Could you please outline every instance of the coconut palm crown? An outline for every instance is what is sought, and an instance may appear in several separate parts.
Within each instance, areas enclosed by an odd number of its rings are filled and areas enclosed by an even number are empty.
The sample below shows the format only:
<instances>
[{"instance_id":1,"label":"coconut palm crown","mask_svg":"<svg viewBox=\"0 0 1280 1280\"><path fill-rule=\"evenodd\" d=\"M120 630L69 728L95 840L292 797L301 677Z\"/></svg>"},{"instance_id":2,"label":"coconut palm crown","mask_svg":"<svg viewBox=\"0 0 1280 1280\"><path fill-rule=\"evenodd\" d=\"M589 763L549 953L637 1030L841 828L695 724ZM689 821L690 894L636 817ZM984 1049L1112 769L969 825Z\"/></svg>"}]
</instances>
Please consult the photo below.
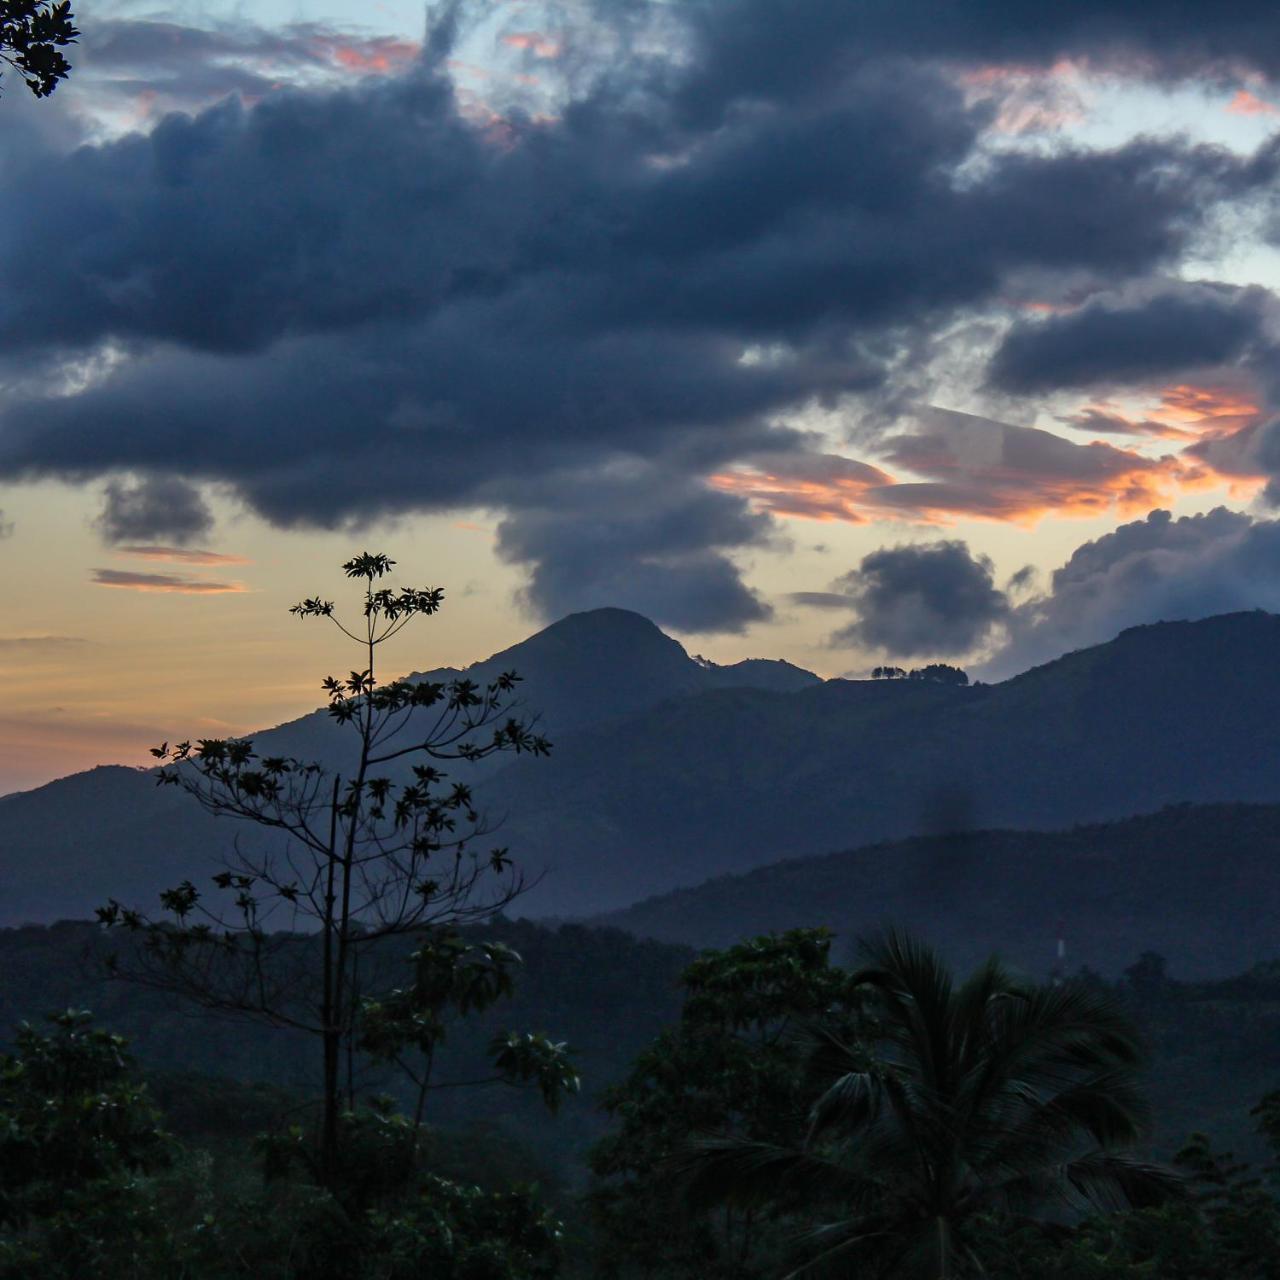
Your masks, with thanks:
<instances>
[{"instance_id":1,"label":"coconut palm crown","mask_svg":"<svg viewBox=\"0 0 1280 1280\"><path fill-rule=\"evenodd\" d=\"M855 977L867 997L866 1034L855 1044L816 1026L813 1066L816 1093L803 1146L791 1148L732 1139L706 1139L694 1144L683 1163L691 1203L764 1204L804 1221L823 1219L800 1238L804 1259L791 1275L949 1279L984 1273L973 1226L993 1214L1024 1218L1143 1206L1178 1193L1175 1175L1132 1154L1144 1134L1146 1111L1137 1083L1143 1055L1135 1031L1119 1009L1101 995L1079 985L1034 986L1017 980L994 958L959 985L936 953L903 933L889 932L862 946L865 964Z\"/></svg>"}]
</instances>

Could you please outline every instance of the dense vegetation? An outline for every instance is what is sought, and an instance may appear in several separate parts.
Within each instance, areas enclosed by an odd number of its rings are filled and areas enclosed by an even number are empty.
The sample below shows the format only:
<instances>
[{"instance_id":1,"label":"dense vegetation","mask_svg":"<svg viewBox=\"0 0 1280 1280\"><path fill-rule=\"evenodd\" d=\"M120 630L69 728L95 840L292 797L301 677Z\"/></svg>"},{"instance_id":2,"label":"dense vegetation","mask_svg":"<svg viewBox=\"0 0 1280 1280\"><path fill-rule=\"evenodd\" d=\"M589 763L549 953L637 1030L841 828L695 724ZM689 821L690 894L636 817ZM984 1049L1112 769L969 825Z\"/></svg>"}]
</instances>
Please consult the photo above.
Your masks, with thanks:
<instances>
[{"instance_id":1,"label":"dense vegetation","mask_svg":"<svg viewBox=\"0 0 1280 1280\"><path fill-rule=\"evenodd\" d=\"M92 961L109 942L88 923L0 932L0 1015L13 1031L0 1091L5 1171L4 1275L67 1275L88 1258L111 1274L147 1276L397 1276L430 1255L434 1275L477 1276L602 1275L667 1277L780 1275L795 1260L796 1238L823 1225L787 1202L748 1209L743 1200L684 1216L669 1164L690 1134L748 1138L780 1147L804 1141L807 1106L818 1097L808 1034L818 1021L864 1064L883 1054L867 1031L867 1002L849 970L833 964L827 934L811 931L759 940L701 956L611 931L519 923L497 923L492 934L525 953L524 973L505 1009L458 1023L451 1053L483 1057L489 1027L505 1019L555 1027L572 1042L587 1088L555 1118L510 1089L434 1103L429 1126L407 1156L405 1108L378 1099L385 1080L369 1079L344 1123L349 1187L324 1193L306 1176L306 1046L285 1033L193 1018L166 996L110 981ZM1274 1276L1280 1214L1265 1170L1252 1172L1219 1148L1237 1145L1264 1163L1280 1129L1274 1100L1249 1117L1280 1075L1280 969L1270 964L1216 983L1180 983L1150 954L1114 984L1084 972L1067 988L1132 1017L1153 1055L1144 1089L1155 1105L1157 1128L1145 1149L1174 1162L1188 1183L1188 1196L1139 1210L1046 1222L975 1211L964 1238L996 1277L1053 1276L1060 1280ZM93 1023L76 1014L20 1030L18 1020L39 1010L92 1004L103 1012ZM137 1070L114 1032L123 1026L136 1032ZM457 1253L443 1259L427 1252L447 1236ZM101 1116L101 1134L76 1117Z\"/></svg>"}]
</instances>

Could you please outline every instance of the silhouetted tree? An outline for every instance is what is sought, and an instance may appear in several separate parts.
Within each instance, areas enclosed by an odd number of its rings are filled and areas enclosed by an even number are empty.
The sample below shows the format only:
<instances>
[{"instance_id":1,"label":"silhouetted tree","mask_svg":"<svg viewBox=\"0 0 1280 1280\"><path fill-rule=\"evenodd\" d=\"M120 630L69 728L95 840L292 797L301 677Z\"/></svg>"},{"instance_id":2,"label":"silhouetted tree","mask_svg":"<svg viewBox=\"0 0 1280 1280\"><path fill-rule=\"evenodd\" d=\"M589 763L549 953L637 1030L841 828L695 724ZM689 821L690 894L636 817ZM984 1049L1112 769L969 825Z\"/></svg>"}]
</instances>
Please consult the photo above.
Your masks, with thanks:
<instances>
[{"instance_id":1,"label":"silhouetted tree","mask_svg":"<svg viewBox=\"0 0 1280 1280\"><path fill-rule=\"evenodd\" d=\"M877 680L884 679L901 679L906 678L907 673L903 668L894 666L876 666L872 672L872 678Z\"/></svg>"},{"instance_id":2,"label":"silhouetted tree","mask_svg":"<svg viewBox=\"0 0 1280 1280\"><path fill-rule=\"evenodd\" d=\"M796 1272L937 1280L982 1273L971 1228L984 1212L1001 1211L1030 1216L1055 1208L1114 1207L1158 1203L1180 1185L1174 1174L1136 1159L1127 1149L1142 1137L1145 1110L1135 1084L1139 1053L1135 1033L1120 1012L1096 994L1073 987L1028 987L1016 981L993 959L959 986L934 952L898 933L865 947L867 965L854 979L867 994L871 1034L866 1044L821 1031L813 1069L828 1082L812 1105L807 1143L793 1147L737 1138L706 1140L687 1157L694 1203L787 1206L813 1213L825 1204L832 1214L804 1237L810 1257Z\"/></svg>"},{"instance_id":3,"label":"silhouetted tree","mask_svg":"<svg viewBox=\"0 0 1280 1280\"><path fill-rule=\"evenodd\" d=\"M347 775L313 762L256 755L251 741L213 739L158 748L158 784L182 787L211 814L236 818L274 833L275 841L256 853L238 843L213 881L221 897L213 901L189 879L160 895L164 914L157 919L113 901L97 913L103 924L135 934L135 945L118 961L125 976L184 995L200 1005L311 1033L321 1044L322 1111L319 1176L326 1188L336 1185L344 1071L348 1106L354 1104L354 1061L363 1026L369 1048L399 1062L412 1049L427 1059L417 1083L429 1086L429 1063L446 1011L468 1012L502 993L513 955L458 947L452 929L460 923L488 918L519 894L524 883L504 848L476 849L487 829L467 785L448 779L440 762L477 760L497 752L547 754L550 743L509 711L518 676L507 672L483 688L468 680L378 682L375 669L376 650L416 619L437 613L443 591L376 586L395 565L386 555L365 553L342 566L348 578L363 582L363 623L353 630L339 620L332 602L312 597L292 607L294 616L327 620L360 646L363 664L344 679L324 679L331 717L354 736L356 749ZM504 1078L535 1080L548 1091L577 1085L560 1047L542 1037L511 1036L494 1043L495 1071ZM396 938L414 941L416 981L370 1006L376 960Z\"/></svg>"},{"instance_id":4,"label":"silhouetted tree","mask_svg":"<svg viewBox=\"0 0 1280 1280\"><path fill-rule=\"evenodd\" d=\"M48 1034L24 1022L17 1030L12 1052L0 1055L0 1276L69 1277L136 1274L131 1266L144 1236L158 1232L161 1225L152 1212L138 1177L168 1165L171 1145L159 1126L159 1115L137 1078L121 1037L93 1027L89 1013L70 1010L52 1017Z\"/></svg>"},{"instance_id":5,"label":"silhouetted tree","mask_svg":"<svg viewBox=\"0 0 1280 1280\"><path fill-rule=\"evenodd\" d=\"M606 1092L603 1103L618 1128L594 1148L589 1159L598 1184L590 1197L595 1221L596 1274L605 1277L638 1273L687 1280L770 1275L783 1235L767 1213L722 1211L692 1217L684 1213L667 1167L692 1133L714 1131L777 1144L801 1139L805 1123L805 1043L799 1032L813 1018L856 1020L849 974L829 964L831 936L826 929L804 929L759 938L701 956L682 974L685 998L680 1020L640 1055L627 1079Z\"/></svg>"},{"instance_id":6,"label":"silhouetted tree","mask_svg":"<svg viewBox=\"0 0 1280 1280\"><path fill-rule=\"evenodd\" d=\"M0 61L13 68L36 97L47 97L71 71L62 49L76 42L80 32L74 27L74 16L67 0L0 0Z\"/></svg>"}]
</instances>

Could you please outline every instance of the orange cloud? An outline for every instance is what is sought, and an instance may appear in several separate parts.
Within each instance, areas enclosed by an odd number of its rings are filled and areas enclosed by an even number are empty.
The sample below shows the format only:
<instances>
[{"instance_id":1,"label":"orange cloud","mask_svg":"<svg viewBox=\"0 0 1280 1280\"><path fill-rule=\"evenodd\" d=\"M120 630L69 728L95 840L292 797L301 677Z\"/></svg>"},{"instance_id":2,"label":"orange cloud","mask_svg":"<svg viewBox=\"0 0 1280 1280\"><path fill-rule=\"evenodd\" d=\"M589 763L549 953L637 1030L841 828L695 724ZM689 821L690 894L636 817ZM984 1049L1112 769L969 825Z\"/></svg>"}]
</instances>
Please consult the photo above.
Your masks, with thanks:
<instances>
[{"instance_id":1,"label":"orange cloud","mask_svg":"<svg viewBox=\"0 0 1280 1280\"><path fill-rule=\"evenodd\" d=\"M833 454L762 456L731 470L712 475L708 481L711 487L748 498L754 506L781 516L826 521L837 520L848 523L865 523L867 518L859 509L869 492L893 484L893 478L880 469L865 463Z\"/></svg>"},{"instance_id":2,"label":"orange cloud","mask_svg":"<svg viewBox=\"0 0 1280 1280\"><path fill-rule=\"evenodd\" d=\"M1224 109L1231 114L1246 116L1273 115L1280 114L1280 108L1271 103L1259 98L1247 90L1240 89Z\"/></svg>"},{"instance_id":3,"label":"orange cloud","mask_svg":"<svg viewBox=\"0 0 1280 1280\"><path fill-rule=\"evenodd\" d=\"M967 68L956 77L970 103L992 102L996 109L992 127L998 132L1016 135L1031 132L1051 132L1087 119L1087 106L1080 92L1080 82L1087 71L1087 64L1063 57L1047 67L1028 64L1006 63Z\"/></svg>"},{"instance_id":4,"label":"orange cloud","mask_svg":"<svg viewBox=\"0 0 1280 1280\"><path fill-rule=\"evenodd\" d=\"M1175 427L1184 426L1198 434L1231 432L1258 420L1263 409L1254 396L1226 386L1198 386L1190 384L1179 384L1165 390L1160 397L1160 405L1149 414L1152 419Z\"/></svg>"},{"instance_id":5,"label":"orange cloud","mask_svg":"<svg viewBox=\"0 0 1280 1280\"><path fill-rule=\"evenodd\" d=\"M548 59L558 57L561 51L561 47L558 41L544 33L536 31L510 33L501 37L502 44L531 53L536 57Z\"/></svg>"},{"instance_id":6,"label":"orange cloud","mask_svg":"<svg viewBox=\"0 0 1280 1280\"><path fill-rule=\"evenodd\" d=\"M1003 423L972 415L934 409L921 415L922 429L888 438L880 447L881 456L914 479L898 479L878 467L834 455L783 456L768 463L759 459L709 478L712 487L746 497L755 507L783 516L861 524L877 518L893 518L931 525L946 525L962 518L1031 525L1046 516L1075 517L1140 513L1167 503L1185 492L1217 486L1221 477L1201 459L1178 455L1153 458L1098 441L1082 446L1046 431Z\"/></svg>"},{"instance_id":7,"label":"orange cloud","mask_svg":"<svg viewBox=\"0 0 1280 1280\"><path fill-rule=\"evenodd\" d=\"M252 563L249 559L241 556L217 553L206 550L178 548L164 545L130 545L113 548L115 553L150 560L205 565L240 565Z\"/></svg>"},{"instance_id":8,"label":"orange cloud","mask_svg":"<svg viewBox=\"0 0 1280 1280\"><path fill-rule=\"evenodd\" d=\"M356 41L346 40L336 36L324 35L315 38L314 49L318 56L345 70L360 74L389 74L404 68L419 56L422 47L418 43L387 36Z\"/></svg>"},{"instance_id":9,"label":"orange cloud","mask_svg":"<svg viewBox=\"0 0 1280 1280\"><path fill-rule=\"evenodd\" d=\"M1224 402L1220 412L1206 416L1204 429L1197 431L1195 440L1184 452L1212 470L1220 480L1226 480L1231 497L1244 501L1257 496L1267 485L1274 471L1273 465L1262 456L1267 434L1263 430L1267 420L1261 407L1246 400L1239 406L1239 413L1232 413L1230 400Z\"/></svg>"},{"instance_id":10,"label":"orange cloud","mask_svg":"<svg viewBox=\"0 0 1280 1280\"><path fill-rule=\"evenodd\" d=\"M1177 384L1163 391L1156 402L1139 417L1130 416L1108 401L1093 402L1062 421L1080 429L1112 434L1146 435L1175 440L1195 441L1230 435L1258 421L1263 410L1254 394L1227 386L1201 386L1190 384Z\"/></svg>"},{"instance_id":11,"label":"orange cloud","mask_svg":"<svg viewBox=\"0 0 1280 1280\"><path fill-rule=\"evenodd\" d=\"M1013 304L1023 309L1036 314L1063 314L1079 309L1079 304L1062 303L1040 300L1029 300Z\"/></svg>"},{"instance_id":12,"label":"orange cloud","mask_svg":"<svg viewBox=\"0 0 1280 1280\"><path fill-rule=\"evenodd\" d=\"M214 582L170 575L123 571L102 568L93 570L92 582L96 585L112 588L158 593L195 594L226 594L247 592L248 588L239 583Z\"/></svg>"},{"instance_id":13,"label":"orange cloud","mask_svg":"<svg viewBox=\"0 0 1280 1280\"><path fill-rule=\"evenodd\" d=\"M881 511L896 511L925 523L944 524L966 517L1031 526L1046 516L1091 517L1112 513L1133 514L1166 503L1185 490L1209 487L1212 481L1204 466L1172 455L1154 459L1098 441L1079 446L1052 433L948 411L932 410L924 430L885 441L886 455L925 480L898 485L872 495Z\"/></svg>"},{"instance_id":14,"label":"orange cloud","mask_svg":"<svg viewBox=\"0 0 1280 1280\"><path fill-rule=\"evenodd\" d=\"M1046 66L1042 64L1009 62L987 64L966 68L957 77L959 83L971 88L998 88L1011 84L1018 84L1037 79L1078 79L1089 73L1088 60L1063 57Z\"/></svg>"}]
</instances>

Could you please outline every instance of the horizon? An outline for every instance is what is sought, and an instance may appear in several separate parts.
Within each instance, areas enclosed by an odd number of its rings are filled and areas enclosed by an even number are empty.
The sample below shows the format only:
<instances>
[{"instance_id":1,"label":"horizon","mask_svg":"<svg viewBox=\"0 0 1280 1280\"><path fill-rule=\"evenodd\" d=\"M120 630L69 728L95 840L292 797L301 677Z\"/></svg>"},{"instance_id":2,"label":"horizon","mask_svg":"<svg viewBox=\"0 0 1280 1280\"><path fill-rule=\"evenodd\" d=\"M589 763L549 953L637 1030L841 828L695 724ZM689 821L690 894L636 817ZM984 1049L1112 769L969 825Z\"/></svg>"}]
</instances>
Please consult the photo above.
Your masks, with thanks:
<instances>
[{"instance_id":1,"label":"horizon","mask_svg":"<svg viewBox=\"0 0 1280 1280\"><path fill-rule=\"evenodd\" d=\"M443 670L456 671L463 674L525 644L543 633L560 627L575 618L588 618L596 614L621 612L640 620L666 638L679 644L690 661L709 662L713 667L724 669L745 661L783 662L826 683L833 680L877 683L880 679L869 672L823 675L788 661L763 655L748 655L728 663L718 663L702 654L695 654L675 636L641 613L616 606L602 606L568 614L545 625L509 645L478 658L434 668L416 668L411 665L395 671L388 679L412 678ZM1068 650L989 680L974 675L969 685L999 686L1046 666L1051 666L1084 650L1110 645L1128 633L1147 629L1217 621L1225 618L1258 615L1280 619L1280 613L1256 608L1247 610L1235 610L1193 619L1161 619L1133 624L1094 644ZM116 767L148 772L158 767L153 761L137 762L110 760L96 762L22 786L0 791L0 800L38 790L45 786L66 780L78 773ZM325 705L318 701L313 705L274 723L261 723L227 737L251 738L326 715Z\"/></svg>"}]
</instances>

